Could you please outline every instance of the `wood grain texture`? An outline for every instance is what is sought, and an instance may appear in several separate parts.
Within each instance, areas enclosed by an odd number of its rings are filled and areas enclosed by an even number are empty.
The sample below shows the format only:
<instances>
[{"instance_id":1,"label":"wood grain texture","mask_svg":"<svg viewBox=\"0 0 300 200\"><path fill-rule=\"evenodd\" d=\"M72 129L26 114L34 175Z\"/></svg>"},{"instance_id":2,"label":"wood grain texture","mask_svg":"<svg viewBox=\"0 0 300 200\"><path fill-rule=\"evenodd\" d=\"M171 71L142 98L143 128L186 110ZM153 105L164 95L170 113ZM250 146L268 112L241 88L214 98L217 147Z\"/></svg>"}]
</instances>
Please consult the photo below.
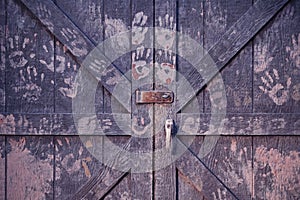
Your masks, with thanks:
<instances>
[{"instance_id":1,"label":"wood grain texture","mask_svg":"<svg viewBox=\"0 0 300 200\"><path fill-rule=\"evenodd\" d=\"M254 41L254 112L279 113L299 113L300 109L300 98L299 94L300 82L299 54L300 36L300 30L299 25L295 22L300 20L300 1L291 1L272 21L269 25L262 30L257 36Z\"/></svg>"},{"instance_id":2,"label":"wood grain texture","mask_svg":"<svg viewBox=\"0 0 300 200\"><path fill-rule=\"evenodd\" d=\"M300 195L299 172L300 174L300 158L299 137L287 136L283 137L280 136L276 137L254 137L253 142L254 168L254 172L253 176L254 180L254 190L253 197L256 199L299 199Z\"/></svg>"},{"instance_id":3,"label":"wood grain texture","mask_svg":"<svg viewBox=\"0 0 300 200\"><path fill-rule=\"evenodd\" d=\"M173 91L175 98L178 98L176 89L177 65L176 51L170 51L175 44L176 47L177 41L175 31L177 31L177 5L176 1L161 1L155 0L155 6L154 25L160 28L163 28L169 30L169 32L156 30L154 36L155 40L154 75L155 90L168 90ZM171 104L154 104L154 119L155 123L154 134L154 171L154 199L176 199L176 169L174 163L168 159L171 155L170 149L173 148L172 143L172 132L171 134L169 143L167 143L167 139L165 128L165 122L168 117L176 122L176 115L175 111L176 100ZM168 157L163 161L161 161L161 156L157 153L160 149L164 151L163 155ZM164 166L163 162L167 162Z\"/></svg>"},{"instance_id":4,"label":"wood grain texture","mask_svg":"<svg viewBox=\"0 0 300 200\"><path fill-rule=\"evenodd\" d=\"M129 173L128 173L130 169L125 167L128 167L127 162L130 162L128 158L124 160L124 157L127 150L129 150L130 144L130 139L127 137L105 137L103 140L103 162L106 166L99 170L89 179L89 181L84 184L74 195L71 199L102 199L109 195L116 195L115 192L112 192L117 186L119 184L123 185L122 181L127 177ZM126 191L125 192L126 188L120 188L117 190L123 191L124 197L126 192L131 194L131 191ZM120 151L116 151L113 147L112 143L120 147ZM121 168L123 163L125 168Z\"/></svg>"},{"instance_id":5,"label":"wood grain texture","mask_svg":"<svg viewBox=\"0 0 300 200\"><path fill-rule=\"evenodd\" d=\"M56 92L55 113L70 113L72 108L72 99L76 95L78 91L78 87L75 82L75 78L81 66L74 60L74 56L68 51L66 49L65 45L60 43L61 42L56 42L56 55L55 59L56 67L55 71L56 73L56 81L55 79L56 87ZM91 40L96 44L98 44L103 41L103 1L97 1L91 0L89 1L80 2L76 1L58 1L57 5L60 9L64 10L65 13L86 35ZM99 85L96 91L96 96L94 104L96 104L97 112L103 112L103 88ZM84 88L82 89L86 90L89 88Z\"/></svg>"},{"instance_id":6,"label":"wood grain texture","mask_svg":"<svg viewBox=\"0 0 300 200\"><path fill-rule=\"evenodd\" d=\"M98 145L98 148L101 149L101 142L97 144L93 144L93 141L103 140L101 138L97 138L97 136L88 136L84 139L85 143L77 136L72 137L55 137L55 178L54 187L55 199L72 199L71 197L93 176L99 171L101 170L101 163L88 151L87 146L94 145Z\"/></svg>"},{"instance_id":7,"label":"wood grain texture","mask_svg":"<svg viewBox=\"0 0 300 200\"><path fill-rule=\"evenodd\" d=\"M223 120L221 124L218 128L221 135L270 135L268 136L277 135L299 135L300 131L299 124L299 114L284 114L286 113L279 114L253 113L255 114L247 113L229 113ZM213 134L213 130L209 127L211 123L212 118L211 114L200 114L191 113L193 114L182 113L177 116L179 126L178 130L177 135L208 135Z\"/></svg>"},{"instance_id":8,"label":"wood grain texture","mask_svg":"<svg viewBox=\"0 0 300 200\"><path fill-rule=\"evenodd\" d=\"M195 199L204 200L203 194L198 190L197 186L195 186L193 182L192 182L185 176L179 171L177 169L177 194L178 200L193 200Z\"/></svg>"},{"instance_id":9,"label":"wood grain texture","mask_svg":"<svg viewBox=\"0 0 300 200\"><path fill-rule=\"evenodd\" d=\"M121 1L123 0L117 0L112 2L107 0L103 0L104 8L103 6L104 12L103 20L104 32L104 39L108 39L120 33L120 32L124 32L129 30L131 26L131 22L132 18L130 10L131 10L131 5L129 0ZM117 100L118 96L113 95L106 90L104 90L104 112L110 113L113 112L126 112L126 110ZM130 73L128 72L131 68L131 52L122 55L111 63L116 67L125 75L126 72L127 77L130 77ZM111 53L110 47L104 47L104 53L107 54ZM120 95L122 94L117 94Z\"/></svg>"},{"instance_id":10,"label":"wood grain texture","mask_svg":"<svg viewBox=\"0 0 300 200\"><path fill-rule=\"evenodd\" d=\"M248 9L244 15L240 17L238 21L226 31L222 37L216 42L214 46L209 49L208 54L201 59L199 57L199 63L208 70L208 68L204 66L208 58L211 57L215 61L216 65L219 70L223 68L247 43L287 2L287 0L275 0L265 1L261 0L256 2L252 7ZM202 89L206 83L214 77L216 73L210 70L206 72L206 80L201 82L201 79L196 72L196 69L191 69L186 73L189 74L189 79L196 80L191 83L193 88ZM191 100L193 94L187 92L185 97L185 101L179 103L177 111L181 110L182 107Z\"/></svg>"},{"instance_id":11,"label":"wood grain texture","mask_svg":"<svg viewBox=\"0 0 300 200\"><path fill-rule=\"evenodd\" d=\"M3 114L5 115L0 114L0 135L8 134L11 135L79 135L77 134L86 135L131 135L131 128L128 122L131 118L130 114L100 114L92 118L88 118L83 115L81 118L79 114L78 117L79 117L78 124L74 123L73 114Z\"/></svg>"},{"instance_id":12,"label":"wood grain texture","mask_svg":"<svg viewBox=\"0 0 300 200\"><path fill-rule=\"evenodd\" d=\"M131 104L132 108L131 119L131 125L133 133L132 142L130 145L130 152L139 155L145 155L145 153L150 153L149 156L138 156L141 160L135 164L139 169L149 169L140 173L131 172L131 187L132 199L153 199L153 181L154 177L152 172L153 166L153 157L151 153L153 150L153 135L155 122L154 119L154 108L153 104L146 104L144 105L135 103L136 96L135 95L135 90L153 90L153 76L154 68L153 66L154 50L150 48L153 47L153 32L150 32L147 27L154 27L154 0L145 1L133 0L132 3L131 13L132 13L131 17L132 21L131 26L132 33L131 45L135 50L131 52L131 74L132 86L131 90L132 96L132 100ZM136 162L133 157L132 163Z\"/></svg>"},{"instance_id":13,"label":"wood grain texture","mask_svg":"<svg viewBox=\"0 0 300 200\"><path fill-rule=\"evenodd\" d=\"M250 43L242 49L226 66L221 72L221 74L226 92L226 96L227 104L226 111L229 113L243 113L252 111L252 44ZM223 1L209 1L204 3L205 14L204 29L205 38L204 39L204 49L211 49L225 33L231 27L241 18L252 5L252 1L250 0L241 2L237 1ZM209 83L206 89L204 102L205 106L205 112L210 113L212 100L216 94L211 93L214 82L215 78Z\"/></svg>"},{"instance_id":14,"label":"wood grain texture","mask_svg":"<svg viewBox=\"0 0 300 200\"><path fill-rule=\"evenodd\" d=\"M5 147L5 138L4 136L0 136L0 199L5 199L6 192L5 191L5 184L6 180L5 167L6 154Z\"/></svg>"},{"instance_id":15,"label":"wood grain texture","mask_svg":"<svg viewBox=\"0 0 300 200\"><path fill-rule=\"evenodd\" d=\"M43 1L21 0L26 6L57 39L69 50L80 64L84 61L86 57L94 48L97 43L88 38L86 34L75 24L51 1ZM88 70L98 81L100 81L105 88L112 93L115 86L119 81L128 86L124 88L130 88L130 83L129 82L116 67L112 66L108 69L104 66L110 62L112 62L103 54L103 50L99 46L98 50L101 50L95 52L100 60L104 62L100 65L96 64L97 67L89 67ZM120 96L116 97L121 104L129 111L130 107ZM94 56L89 58L93 60L86 61L86 64L90 65L96 58ZM112 79L117 80L112 83Z\"/></svg>"},{"instance_id":16,"label":"wood grain texture","mask_svg":"<svg viewBox=\"0 0 300 200\"><path fill-rule=\"evenodd\" d=\"M6 7L5 0L1 0L0 3L1 8L0 15L0 112L4 112L5 110L5 75L6 57L6 42L5 38L6 32L5 28L6 22Z\"/></svg>"},{"instance_id":17,"label":"wood grain texture","mask_svg":"<svg viewBox=\"0 0 300 200\"><path fill-rule=\"evenodd\" d=\"M6 46L7 50L6 73L7 80L6 85L6 90L7 96L6 100L7 104L6 109L10 112L20 112L43 113L53 112L54 107L53 100L54 87L53 82L54 77L53 64L54 55L53 52L53 38L47 33L45 29L40 27L32 15L21 5L15 3L15 1L9 0L7 3L7 17Z\"/></svg>"},{"instance_id":18,"label":"wood grain texture","mask_svg":"<svg viewBox=\"0 0 300 200\"><path fill-rule=\"evenodd\" d=\"M182 0L178 0L178 11L177 22L178 20L177 28L180 33L185 34L199 43L199 45L203 46L204 32L204 1ZM197 94L197 98L193 98L181 111L183 113L194 113L203 112L203 96L205 92L201 91ZM177 72L186 78L188 78L185 72L194 67L188 62L183 58L177 55ZM193 51L190 46L186 45L181 51ZM180 93L176 95L180 98ZM182 41L178 41L179 44ZM193 81L192 79L187 81ZM177 39L180 40L180 38ZM201 76L201 74L198 75Z\"/></svg>"},{"instance_id":19,"label":"wood grain texture","mask_svg":"<svg viewBox=\"0 0 300 200\"><path fill-rule=\"evenodd\" d=\"M253 188L252 171L252 137L231 137L223 136L225 137L220 137L216 145L213 149L203 160L205 164L211 171L214 174L236 195L238 199L251 199L252 195ZM196 147L193 151L197 153L201 144L198 139L195 139Z\"/></svg>"},{"instance_id":20,"label":"wood grain texture","mask_svg":"<svg viewBox=\"0 0 300 200\"><path fill-rule=\"evenodd\" d=\"M182 156L176 161L176 165L179 172L184 178L189 180L198 191L202 193L205 199L238 199L236 195L228 188L221 181L217 176L213 174L211 170L208 168L207 164L204 164L203 159L198 157L198 155L196 152L192 152L190 148L184 152ZM178 144L178 148L186 148L185 144L180 141ZM182 141L190 141L190 139L181 138ZM187 198L189 197L187 194Z\"/></svg>"},{"instance_id":21,"label":"wood grain texture","mask_svg":"<svg viewBox=\"0 0 300 200\"><path fill-rule=\"evenodd\" d=\"M54 159L52 137L39 137L30 136L26 137L7 137L7 199L53 199L53 177Z\"/></svg>"}]
</instances>

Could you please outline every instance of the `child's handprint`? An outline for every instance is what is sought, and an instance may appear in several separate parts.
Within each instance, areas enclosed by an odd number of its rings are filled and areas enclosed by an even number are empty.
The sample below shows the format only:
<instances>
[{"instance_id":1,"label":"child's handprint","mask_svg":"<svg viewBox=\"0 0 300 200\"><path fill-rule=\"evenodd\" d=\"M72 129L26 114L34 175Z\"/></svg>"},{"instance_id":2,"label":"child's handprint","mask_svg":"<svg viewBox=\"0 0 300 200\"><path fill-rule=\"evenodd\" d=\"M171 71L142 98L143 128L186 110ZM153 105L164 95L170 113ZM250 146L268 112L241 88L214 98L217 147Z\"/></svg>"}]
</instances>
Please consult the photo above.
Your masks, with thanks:
<instances>
[{"instance_id":1,"label":"child's handprint","mask_svg":"<svg viewBox=\"0 0 300 200\"><path fill-rule=\"evenodd\" d=\"M266 77L261 77L261 79L264 84L264 86L259 86L260 90L261 90L271 98L276 105L282 105L287 102L287 101L289 97L289 90L291 83L291 77L288 78L286 83L286 87L284 87L281 83L277 83L275 82L280 80L278 72L276 69L273 69L273 75L271 76L267 70L265 73Z\"/></svg>"},{"instance_id":2,"label":"child's handprint","mask_svg":"<svg viewBox=\"0 0 300 200\"><path fill-rule=\"evenodd\" d=\"M37 13L39 18L46 27L52 32L54 31L54 24L48 19L50 19L52 15L51 16L51 11L49 9L48 10L44 4L40 4L37 8Z\"/></svg>"},{"instance_id":3,"label":"child's handprint","mask_svg":"<svg viewBox=\"0 0 300 200\"><path fill-rule=\"evenodd\" d=\"M61 32L61 33L64 37L69 44L70 42L70 47L72 52L74 55L75 56L83 56L87 54L88 53L87 49L87 45L86 43L79 33L75 30L71 30L68 28L63 28Z\"/></svg>"},{"instance_id":4,"label":"child's handprint","mask_svg":"<svg viewBox=\"0 0 300 200\"><path fill-rule=\"evenodd\" d=\"M286 52L289 53L290 60L295 63L296 67L300 69L300 34L298 34L298 38L294 35L292 35L292 46L290 47L286 47Z\"/></svg>"},{"instance_id":5,"label":"child's handprint","mask_svg":"<svg viewBox=\"0 0 300 200\"><path fill-rule=\"evenodd\" d=\"M132 23L132 42L135 46L136 45L142 44L145 38L145 34L147 33L148 29L148 27L145 27L145 25L147 21L148 17L142 12L140 12L135 15L133 20Z\"/></svg>"},{"instance_id":6,"label":"child's handprint","mask_svg":"<svg viewBox=\"0 0 300 200\"><path fill-rule=\"evenodd\" d=\"M138 80L143 78L149 75L151 66L150 67L149 61L147 65L147 61L150 57L151 49L149 49L145 50L144 47L138 47L136 51L132 53L132 75L135 80Z\"/></svg>"},{"instance_id":7,"label":"child's handprint","mask_svg":"<svg viewBox=\"0 0 300 200\"><path fill-rule=\"evenodd\" d=\"M259 44L255 46L254 57L255 58L254 63L254 72L256 73L263 72L270 64L274 58L275 57L269 56L269 50L267 45L263 45L262 43L257 43Z\"/></svg>"},{"instance_id":8,"label":"child's handprint","mask_svg":"<svg viewBox=\"0 0 300 200\"><path fill-rule=\"evenodd\" d=\"M160 29L156 29L156 34L155 32L156 37L156 41L160 46L158 47L166 50L171 49L174 43L176 35L176 24L173 17L166 14L165 17L164 21L160 15L158 19ZM167 30L168 29L170 30Z\"/></svg>"},{"instance_id":9,"label":"child's handprint","mask_svg":"<svg viewBox=\"0 0 300 200\"><path fill-rule=\"evenodd\" d=\"M10 65L11 67L16 68L24 67L28 62L28 61L25 57L23 49L25 49L28 43L29 43L29 39L28 38L24 38L23 42L20 37L17 35L8 39L11 52L9 55L9 59Z\"/></svg>"}]
</instances>

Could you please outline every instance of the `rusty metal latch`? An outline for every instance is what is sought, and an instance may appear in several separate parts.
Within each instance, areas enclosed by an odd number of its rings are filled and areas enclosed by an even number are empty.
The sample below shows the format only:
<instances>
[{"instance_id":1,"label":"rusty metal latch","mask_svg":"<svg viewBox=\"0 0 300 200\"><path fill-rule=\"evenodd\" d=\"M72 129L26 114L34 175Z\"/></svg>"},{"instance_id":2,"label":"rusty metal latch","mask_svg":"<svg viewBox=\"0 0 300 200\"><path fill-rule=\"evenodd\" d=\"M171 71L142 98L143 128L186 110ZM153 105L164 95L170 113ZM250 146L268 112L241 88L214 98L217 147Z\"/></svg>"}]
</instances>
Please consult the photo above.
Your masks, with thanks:
<instances>
[{"instance_id":1,"label":"rusty metal latch","mask_svg":"<svg viewBox=\"0 0 300 200\"><path fill-rule=\"evenodd\" d=\"M169 104L173 102L174 98L174 93L171 91L144 91L136 90L136 103L140 104L153 103L164 103Z\"/></svg>"}]
</instances>

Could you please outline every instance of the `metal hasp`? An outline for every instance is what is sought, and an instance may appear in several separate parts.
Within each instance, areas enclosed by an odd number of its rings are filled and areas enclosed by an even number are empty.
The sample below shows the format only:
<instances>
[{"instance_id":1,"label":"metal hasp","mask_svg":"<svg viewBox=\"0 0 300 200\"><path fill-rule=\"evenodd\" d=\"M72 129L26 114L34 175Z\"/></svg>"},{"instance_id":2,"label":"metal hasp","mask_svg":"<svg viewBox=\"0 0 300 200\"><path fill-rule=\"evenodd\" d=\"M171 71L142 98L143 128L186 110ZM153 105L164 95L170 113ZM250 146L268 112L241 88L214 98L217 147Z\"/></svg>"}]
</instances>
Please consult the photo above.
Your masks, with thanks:
<instances>
[{"instance_id":1,"label":"metal hasp","mask_svg":"<svg viewBox=\"0 0 300 200\"><path fill-rule=\"evenodd\" d=\"M139 104L153 103L157 103L164 104L162 103L168 104L172 103L174 99L174 93L171 91L144 91L136 90L136 103Z\"/></svg>"}]
</instances>

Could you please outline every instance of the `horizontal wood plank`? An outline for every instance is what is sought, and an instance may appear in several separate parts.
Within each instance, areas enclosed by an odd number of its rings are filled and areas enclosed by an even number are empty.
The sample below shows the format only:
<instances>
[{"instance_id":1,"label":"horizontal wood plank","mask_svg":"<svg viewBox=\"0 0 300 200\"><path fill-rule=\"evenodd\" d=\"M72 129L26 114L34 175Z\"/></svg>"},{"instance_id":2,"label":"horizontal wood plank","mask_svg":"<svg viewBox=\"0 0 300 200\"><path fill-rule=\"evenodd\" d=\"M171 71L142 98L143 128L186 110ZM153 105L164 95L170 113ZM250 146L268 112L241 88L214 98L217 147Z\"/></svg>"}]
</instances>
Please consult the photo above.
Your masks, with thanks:
<instances>
[{"instance_id":1,"label":"horizontal wood plank","mask_svg":"<svg viewBox=\"0 0 300 200\"><path fill-rule=\"evenodd\" d=\"M221 123L222 126L218 127L213 126L214 118L211 114L190 114L180 113L178 119L178 131L177 135L205 135L216 134L215 129L217 128L218 130L217 134L222 135L288 135L300 135L300 114L295 113L287 114L281 113L276 114L258 113L253 114L251 113L237 114L230 113L225 116ZM217 119L220 117L216 117Z\"/></svg>"},{"instance_id":2,"label":"horizontal wood plank","mask_svg":"<svg viewBox=\"0 0 300 200\"><path fill-rule=\"evenodd\" d=\"M131 128L129 123L131 119L130 114L113 114L109 113L107 114L99 114L96 116L88 117L84 116L79 118L77 125L77 127L75 123L72 114L0 114L0 135L79 135L131 135Z\"/></svg>"}]
</instances>

